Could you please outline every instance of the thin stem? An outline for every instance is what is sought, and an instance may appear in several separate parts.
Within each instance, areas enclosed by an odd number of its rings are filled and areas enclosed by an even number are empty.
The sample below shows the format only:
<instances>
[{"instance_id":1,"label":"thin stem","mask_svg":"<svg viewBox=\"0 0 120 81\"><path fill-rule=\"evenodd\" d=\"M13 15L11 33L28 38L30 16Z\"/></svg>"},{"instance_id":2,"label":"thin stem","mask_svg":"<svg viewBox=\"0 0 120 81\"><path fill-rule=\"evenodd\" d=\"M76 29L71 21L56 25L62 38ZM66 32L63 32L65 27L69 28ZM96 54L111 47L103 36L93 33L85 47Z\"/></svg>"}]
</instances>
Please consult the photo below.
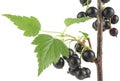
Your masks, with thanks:
<instances>
[{"instance_id":1,"label":"thin stem","mask_svg":"<svg viewBox=\"0 0 120 81\"><path fill-rule=\"evenodd\" d=\"M90 38L87 38L88 42L90 48L92 49L92 47L91 43Z\"/></svg>"},{"instance_id":2,"label":"thin stem","mask_svg":"<svg viewBox=\"0 0 120 81\"><path fill-rule=\"evenodd\" d=\"M53 33L61 34L61 32L51 31L41 30L42 32Z\"/></svg>"},{"instance_id":3,"label":"thin stem","mask_svg":"<svg viewBox=\"0 0 120 81\"><path fill-rule=\"evenodd\" d=\"M66 31L68 27L65 27L65 28L62 33L64 34Z\"/></svg>"},{"instance_id":4,"label":"thin stem","mask_svg":"<svg viewBox=\"0 0 120 81\"><path fill-rule=\"evenodd\" d=\"M78 42L80 43L82 42L75 37L71 35L67 34L63 34L64 37L69 37Z\"/></svg>"},{"instance_id":5,"label":"thin stem","mask_svg":"<svg viewBox=\"0 0 120 81\"><path fill-rule=\"evenodd\" d=\"M111 23L111 17L110 20L110 30L112 28Z\"/></svg>"},{"instance_id":6,"label":"thin stem","mask_svg":"<svg viewBox=\"0 0 120 81\"><path fill-rule=\"evenodd\" d=\"M89 7L88 1L90 0L87 0L86 12Z\"/></svg>"},{"instance_id":7,"label":"thin stem","mask_svg":"<svg viewBox=\"0 0 120 81\"><path fill-rule=\"evenodd\" d=\"M65 27L65 28L61 34L61 39L64 43L64 34L66 31L68 27Z\"/></svg>"},{"instance_id":8,"label":"thin stem","mask_svg":"<svg viewBox=\"0 0 120 81\"><path fill-rule=\"evenodd\" d=\"M85 50L86 47L84 47L81 52L80 55L80 59L82 59L82 55L84 50Z\"/></svg>"},{"instance_id":9,"label":"thin stem","mask_svg":"<svg viewBox=\"0 0 120 81\"><path fill-rule=\"evenodd\" d=\"M81 41L75 37L71 35L63 33L64 32L60 33L62 32L51 31L41 30L43 32L51 33L55 33L60 34L61 37L70 37L72 40L73 42L73 40L78 42L81 43ZM65 28L65 30L66 30L66 29Z\"/></svg>"}]
</instances>

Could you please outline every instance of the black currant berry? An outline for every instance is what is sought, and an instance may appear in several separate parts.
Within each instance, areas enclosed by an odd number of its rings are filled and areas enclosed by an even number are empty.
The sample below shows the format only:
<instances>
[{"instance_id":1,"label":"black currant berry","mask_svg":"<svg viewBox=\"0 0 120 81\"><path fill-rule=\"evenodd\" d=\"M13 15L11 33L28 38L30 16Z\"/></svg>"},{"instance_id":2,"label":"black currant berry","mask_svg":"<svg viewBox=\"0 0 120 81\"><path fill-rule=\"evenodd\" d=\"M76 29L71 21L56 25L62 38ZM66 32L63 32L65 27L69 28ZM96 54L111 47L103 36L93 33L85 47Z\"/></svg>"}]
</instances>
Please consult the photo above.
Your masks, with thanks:
<instances>
[{"instance_id":1,"label":"black currant berry","mask_svg":"<svg viewBox=\"0 0 120 81\"><path fill-rule=\"evenodd\" d=\"M93 7L89 7L86 12L87 16L92 17L97 17L97 12L98 14L97 8Z\"/></svg>"},{"instance_id":2,"label":"black currant berry","mask_svg":"<svg viewBox=\"0 0 120 81\"><path fill-rule=\"evenodd\" d=\"M91 3L91 0L80 0L80 4L81 2L82 6L86 6L86 5ZM87 3L87 1L88 1L88 2Z\"/></svg>"},{"instance_id":3,"label":"black currant berry","mask_svg":"<svg viewBox=\"0 0 120 81\"><path fill-rule=\"evenodd\" d=\"M74 55L74 51L70 48L69 49L69 56L70 56Z\"/></svg>"},{"instance_id":4,"label":"black currant berry","mask_svg":"<svg viewBox=\"0 0 120 81\"><path fill-rule=\"evenodd\" d=\"M98 29L97 25L98 21L96 20L97 21L93 22L92 26L95 31L97 31L97 27Z\"/></svg>"},{"instance_id":5,"label":"black currant berry","mask_svg":"<svg viewBox=\"0 0 120 81\"><path fill-rule=\"evenodd\" d=\"M85 12L80 12L77 14L77 18L86 17L87 16Z\"/></svg>"},{"instance_id":6,"label":"black currant berry","mask_svg":"<svg viewBox=\"0 0 120 81\"><path fill-rule=\"evenodd\" d=\"M73 55L74 53L74 51L70 48L68 49L69 53L69 57ZM62 57L66 60L67 60L67 57L65 56Z\"/></svg>"},{"instance_id":7,"label":"black currant berry","mask_svg":"<svg viewBox=\"0 0 120 81\"><path fill-rule=\"evenodd\" d=\"M67 61L70 68L76 68L80 66L81 62L80 58L76 57L71 57L73 56L69 57Z\"/></svg>"},{"instance_id":8,"label":"black currant berry","mask_svg":"<svg viewBox=\"0 0 120 81\"><path fill-rule=\"evenodd\" d=\"M66 60L67 60L67 57L65 56L62 57Z\"/></svg>"},{"instance_id":9,"label":"black currant berry","mask_svg":"<svg viewBox=\"0 0 120 81\"><path fill-rule=\"evenodd\" d=\"M82 70L83 68L86 72L86 77L84 78L86 78L90 77L91 73L91 70L89 68L83 67Z\"/></svg>"},{"instance_id":10,"label":"black currant berry","mask_svg":"<svg viewBox=\"0 0 120 81\"><path fill-rule=\"evenodd\" d=\"M78 66L77 68L70 68L69 66L68 72L72 75L74 76L77 70L78 71L79 70Z\"/></svg>"},{"instance_id":11,"label":"black currant berry","mask_svg":"<svg viewBox=\"0 0 120 81\"><path fill-rule=\"evenodd\" d=\"M115 28L111 28L109 31L111 36L116 36L116 38L118 34L118 30Z\"/></svg>"},{"instance_id":12,"label":"black currant berry","mask_svg":"<svg viewBox=\"0 0 120 81\"><path fill-rule=\"evenodd\" d=\"M110 29L111 26L110 21L107 20L102 22L105 22L103 24L104 30L109 29Z\"/></svg>"},{"instance_id":13,"label":"black currant berry","mask_svg":"<svg viewBox=\"0 0 120 81\"><path fill-rule=\"evenodd\" d=\"M100 0L103 2L101 3L106 3L110 1L111 0Z\"/></svg>"},{"instance_id":14,"label":"black currant berry","mask_svg":"<svg viewBox=\"0 0 120 81\"><path fill-rule=\"evenodd\" d=\"M110 25L111 26L109 21L103 21L102 25L103 24L102 28L103 26L103 31L107 30L105 29L110 29ZM96 22L93 22L92 26L95 31L99 30L98 29L98 20L94 21Z\"/></svg>"},{"instance_id":15,"label":"black currant berry","mask_svg":"<svg viewBox=\"0 0 120 81\"><path fill-rule=\"evenodd\" d=\"M77 71L76 71L75 75L77 79L82 80L86 78L86 74L87 74L85 70L81 68Z\"/></svg>"},{"instance_id":16,"label":"black currant berry","mask_svg":"<svg viewBox=\"0 0 120 81\"><path fill-rule=\"evenodd\" d=\"M104 17L109 19L113 17L111 16L113 16L115 12L113 8L109 7L106 7L103 11L102 13Z\"/></svg>"},{"instance_id":17,"label":"black currant berry","mask_svg":"<svg viewBox=\"0 0 120 81\"><path fill-rule=\"evenodd\" d=\"M83 60L87 62L93 62L95 58L95 53L91 50L85 50L82 55Z\"/></svg>"},{"instance_id":18,"label":"black currant berry","mask_svg":"<svg viewBox=\"0 0 120 81\"><path fill-rule=\"evenodd\" d=\"M64 65L64 60L61 56L57 63L53 63L53 66L58 69L62 69Z\"/></svg>"},{"instance_id":19,"label":"black currant berry","mask_svg":"<svg viewBox=\"0 0 120 81\"><path fill-rule=\"evenodd\" d=\"M71 57L79 58L80 57L76 54L73 54Z\"/></svg>"},{"instance_id":20,"label":"black currant berry","mask_svg":"<svg viewBox=\"0 0 120 81\"><path fill-rule=\"evenodd\" d=\"M113 15L111 19L111 23L114 24L115 24L119 21L119 17L117 15Z\"/></svg>"},{"instance_id":21,"label":"black currant berry","mask_svg":"<svg viewBox=\"0 0 120 81\"><path fill-rule=\"evenodd\" d=\"M80 43L76 43L75 46L74 46L76 51L80 53L82 51L83 47Z\"/></svg>"}]
</instances>

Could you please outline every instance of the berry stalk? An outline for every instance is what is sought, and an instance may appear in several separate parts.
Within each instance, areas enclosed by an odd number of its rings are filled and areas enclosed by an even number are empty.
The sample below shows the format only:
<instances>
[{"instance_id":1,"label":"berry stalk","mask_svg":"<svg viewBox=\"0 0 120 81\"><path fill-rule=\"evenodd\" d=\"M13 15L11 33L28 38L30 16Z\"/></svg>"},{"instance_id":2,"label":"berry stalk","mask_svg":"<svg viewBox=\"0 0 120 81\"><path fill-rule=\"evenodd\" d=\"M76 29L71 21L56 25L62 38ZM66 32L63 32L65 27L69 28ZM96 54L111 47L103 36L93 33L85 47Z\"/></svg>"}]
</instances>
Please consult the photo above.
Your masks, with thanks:
<instances>
[{"instance_id":1,"label":"berry stalk","mask_svg":"<svg viewBox=\"0 0 120 81\"><path fill-rule=\"evenodd\" d=\"M101 1L102 0L97 0L98 10L98 17L97 15L98 23L98 27L97 40L97 57L96 61L97 71L97 81L103 81L103 76L102 63L102 48L103 36L103 32L102 21L103 23L102 14L102 5L103 5Z\"/></svg>"}]
</instances>

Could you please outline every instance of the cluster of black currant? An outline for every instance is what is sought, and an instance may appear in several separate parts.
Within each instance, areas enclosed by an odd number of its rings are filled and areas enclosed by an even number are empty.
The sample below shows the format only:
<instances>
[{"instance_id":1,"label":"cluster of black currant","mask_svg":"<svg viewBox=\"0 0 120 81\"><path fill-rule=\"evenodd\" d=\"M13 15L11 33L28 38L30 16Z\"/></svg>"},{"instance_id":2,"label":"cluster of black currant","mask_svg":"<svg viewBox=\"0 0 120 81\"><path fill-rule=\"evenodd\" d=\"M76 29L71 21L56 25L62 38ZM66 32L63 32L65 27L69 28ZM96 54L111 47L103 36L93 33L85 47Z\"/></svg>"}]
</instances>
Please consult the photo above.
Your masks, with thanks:
<instances>
[{"instance_id":1,"label":"cluster of black currant","mask_svg":"<svg viewBox=\"0 0 120 81\"><path fill-rule=\"evenodd\" d=\"M53 63L53 66L58 69L62 69L65 63L64 60L66 60L66 62L67 62L69 66L68 73L69 73L74 76L80 80L82 80L86 78L89 78L91 73L91 70L90 69L85 67L81 67L81 57L84 61L89 62L93 62L95 59L95 53L89 48L85 48L83 44L77 43L75 45L75 51L72 51L74 50L70 48L68 49L69 51L69 57L68 58L64 56L62 57L60 57L59 61L57 63Z\"/></svg>"},{"instance_id":2,"label":"cluster of black currant","mask_svg":"<svg viewBox=\"0 0 120 81\"><path fill-rule=\"evenodd\" d=\"M69 57L62 56L58 61L59 62L53 63L53 66L58 69L62 69L64 67L65 61L67 62L69 67L68 69L68 73L76 77L77 79L82 80L86 78L89 78L91 74L91 70L90 69L86 67L83 67L81 66L82 62L81 64L81 59L82 59L86 62L96 62L96 59L94 51L92 50L90 45L92 44L89 44L89 46L86 46L84 40L81 42L77 41L77 42L74 47L75 51L73 49L69 48L68 47L69 53ZM105 7L104 9L103 7L102 13L103 21L102 25L103 23L103 31L107 30L108 29L109 29L110 35L113 36L117 36L118 32L119 31L115 28L111 27L111 24L116 24L119 20L119 18L115 13L114 9L110 7ZM82 5L83 6L87 6L87 8L86 12L82 11L77 14L77 18L87 17L96 18L97 18L98 13L98 9L97 8L92 6L93 7L88 7L88 6L91 2L93 0L80 0L80 2ZM97 19L92 25L95 30L97 31L98 29L98 25L99 21ZM104 4L110 1L111 0L102 0L100 1Z\"/></svg>"},{"instance_id":3,"label":"cluster of black currant","mask_svg":"<svg viewBox=\"0 0 120 81\"><path fill-rule=\"evenodd\" d=\"M103 16L103 24L102 22L103 26L103 31L108 30L109 30L110 35L113 36L117 36L118 35L118 31L117 28L111 26L111 24L116 24L119 20L119 18L115 13L114 9L111 7L107 7L103 8L102 14ZM87 12L83 12L83 11L78 13L77 16L77 18L85 17L90 16L88 17L96 18L98 13L98 11L96 7L88 7L86 11ZM80 3L84 6L89 5L91 2L91 0L80 0ZM92 25L93 29L95 29L97 32L98 27L99 26L97 26L99 22L98 21L97 19L96 21L94 21ZM102 0L100 1L104 4L110 1L111 0Z\"/></svg>"}]
</instances>

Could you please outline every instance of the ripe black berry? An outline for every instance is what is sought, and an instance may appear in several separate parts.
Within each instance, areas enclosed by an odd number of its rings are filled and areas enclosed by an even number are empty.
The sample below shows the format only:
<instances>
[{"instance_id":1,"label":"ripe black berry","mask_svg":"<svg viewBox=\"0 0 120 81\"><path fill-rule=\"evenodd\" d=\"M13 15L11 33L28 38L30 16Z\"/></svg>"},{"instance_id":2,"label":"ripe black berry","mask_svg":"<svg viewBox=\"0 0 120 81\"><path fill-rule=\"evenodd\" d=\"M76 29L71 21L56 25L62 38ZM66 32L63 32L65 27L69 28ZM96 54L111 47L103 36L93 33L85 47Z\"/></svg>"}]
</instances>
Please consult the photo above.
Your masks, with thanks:
<instances>
[{"instance_id":1,"label":"ripe black berry","mask_svg":"<svg viewBox=\"0 0 120 81\"><path fill-rule=\"evenodd\" d=\"M83 6L87 5L87 0L80 0L80 2ZM88 0L88 4L92 3L91 2L91 0Z\"/></svg>"},{"instance_id":2,"label":"ripe black berry","mask_svg":"<svg viewBox=\"0 0 120 81\"><path fill-rule=\"evenodd\" d=\"M82 80L86 78L86 74L87 74L85 70L81 68L77 71L76 71L75 75L77 79Z\"/></svg>"},{"instance_id":3,"label":"ripe black berry","mask_svg":"<svg viewBox=\"0 0 120 81\"><path fill-rule=\"evenodd\" d=\"M69 66L68 72L72 75L74 76L75 74L79 69L78 67L76 68L70 68Z\"/></svg>"},{"instance_id":4,"label":"ripe black berry","mask_svg":"<svg viewBox=\"0 0 120 81\"><path fill-rule=\"evenodd\" d=\"M91 70L89 68L83 67L82 70L83 68L86 72L86 77L84 78L86 78L90 77L91 73Z\"/></svg>"},{"instance_id":5,"label":"ripe black berry","mask_svg":"<svg viewBox=\"0 0 120 81\"><path fill-rule=\"evenodd\" d=\"M69 57L67 61L70 68L76 68L80 66L81 62L80 58L76 57L71 57L73 56Z\"/></svg>"},{"instance_id":6,"label":"ripe black berry","mask_svg":"<svg viewBox=\"0 0 120 81\"><path fill-rule=\"evenodd\" d=\"M105 29L110 29L110 25L111 26L109 21L108 20L104 20L102 24L103 24L102 28L103 26L103 31L107 30ZM94 30L96 30L97 32L98 28L98 20L94 21L96 22L93 22L92 26Z\"/></svg>"},{"instance_id":7,"label":"ripe black berry","mask_svg":"<svg viewBox=\"0 0 120 81\"><path fill-rule=\"evenodd\" d=\"M98 27L97 26L98 21L96 20L97 21L93 22L92 26L94 30L95 28L96 32Z\"/></svg>"},{"instance_id":8,"label":"ripe black berry","mask_svg":"<svg viewBox=\"0 0 120 81\"><path fill-rule=\"evenodd\" d=\"M77 14L77 18L86 17L87 16L85 12L80 12Z\"/></svg>"},{"instance_id":9,"label":"ripe black berry","mask_svg":"<svg viewBox=\"0 0 120 81\"><path fill-rule=\"evenodd\" d=\"M87 16L85 12L80 12L77 14L77 18L86 17Z\"/></svg>"},{"instance_id":10,"label":"ripe black berry","mask_svg":"<svg viewBox=\"0 0 120 81\"><path fill-rule=\"evenodd\" d=\"M104 30L109 29L110 29L111 25L109 20L102 21L105 22L103 24Z\"/></svg>"},{"instance_id":11,"label":"ripe black berry","mask_svg":"<svg viewBox=\"0 0 120 81\"><path fill-rule=\"evenodd\" d=\"M119 17L117 15L113 15L111 19L111 23L114 24L115 24L119 21Z\"/></svg>"},{"instance_id":12,"label":"ripe black berry","mask_svg":"<svg viewBox=\"0 0 120 81\"><path fill-rule=\"evenodd\" d=\"M75 50L80 53L82 51L83 47L80 43L76 43L75 46Z\"/></svg>"},{"instance_id":13,"label":"ripe black berry","mask_svg":"<svg viewBox=\"0 0 120 81\"><path fill-rule=\"evenodd\" d=\"M82 55L83 60L87 62L91 62L94 61L95 57L95 53L91 50L85 50Z\"/></svg>"},{"instance_id":14,"label":"ripe black berry","mask_svg":"<svg viewBox=\"0 0 120 81\"><path fill-rule=\"evenodd\" d=\"M73 55L74 55L74 51L70 48L68 49L69 53L69 57ZM66 60L67 60L67 57L65 56L62 57Z\"/></svg>"},{"instance_id":15,"label":"ripe black berry","mask_svg":"<svg viewBox=\"0 0 120 81\"><path fill-rule=\"evenodd\" d=\"M69 56L71 56L75 53L74 52L70 47L69 49Z\"/></svg>"},{"instance_id":16,"label":"ripe black berry","mask_svg":"<svg viewBox=\"0 0 120 81\"><path fill-rule=\"evenodd\" d=\"M106 3L110 1L111 0L100 0L103 2L101 3Z\"/></svg>"},{"instance_id":17,"label":"ripe black berry","mask_svg":"<svg viewBox=\"0 0 120 81\"><path fill-rule=\"evenodd\" d=\"M116 36L116 38L118 34L118 30L115 28L111 28L110 31L109 31L111 36Z\"/></svg>"},{"instance_id":18,"label":"ripe black berry","mask_svg":"<svg viewBox=\"0 0 120 81\"><path fill-rule=\"evenodd\" d=\"M87 16L92 17L96 17L98 12L97 9L98 8L93 7L89 7L86 12Z\"/></svg>"},{"instance_id":19,"label":"ripe black berry","mask_svg":"<svg viewBox=\"0 0 120 81\"><path fill-rule=\"evenodd\" d=\"M112 16L113 16L115 12L113 8L109 7L106 7L103 11L102 13L104 17L110 19L108 18L112 18Z\"/></svg>"},{"instance_id":20,"label":"ripe black berry","mask_svg":"<svg viewBox=\"0 0 120 81\"><path fill-rule=\"evenodd\" d=\"M80 57L76 54L73 54L71 57L79 58Z\"/></svg>"},{"instance_id":21,"label":"ripe black berry","mask_svg":"<svg viewBox=\"0 0 120 81\"><path fill-rule=\"evenodd\" d=\"M64 60L61 56L57 63L53 63L53 66L58 69L62 69L64 65Z\"/></svg>"}]
</instances>

